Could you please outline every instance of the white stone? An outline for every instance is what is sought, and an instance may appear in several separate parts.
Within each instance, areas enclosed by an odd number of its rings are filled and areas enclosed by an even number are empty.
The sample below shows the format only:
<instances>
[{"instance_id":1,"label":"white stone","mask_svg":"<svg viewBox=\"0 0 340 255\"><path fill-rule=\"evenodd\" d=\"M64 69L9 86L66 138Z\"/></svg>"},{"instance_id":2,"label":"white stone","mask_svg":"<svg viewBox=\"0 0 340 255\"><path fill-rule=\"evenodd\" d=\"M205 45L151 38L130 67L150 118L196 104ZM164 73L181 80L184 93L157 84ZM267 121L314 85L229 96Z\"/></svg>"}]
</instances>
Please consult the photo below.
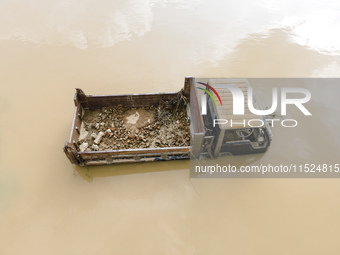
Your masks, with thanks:
<instances>
[{"instance_id":1,"label":"white stone","mask_svg":"<svg viewBox=\"0 0 340 255\"><path fill-rule=\"evenodd\" d=\"M94 140L95 139L97 138L97 134L96 133L92 133L91 136Z\"/></svg>"},{"instance_id":2,"label":"white stone","mask_svg":"<svg viewBox=\"0 0 340 255\"><path fill-rule=\"evenodd\" d=\"M127 119L127 123L134 124L136 124L140 116L140 115L136 110L136 113L131 115L125 118Z\"/></svg>"},{"instance_id":3,"label":"white stone","mask_svg":"<svg viewBox=\"0 0 340 255\"><path fill-rule=\"evenodd\" d=\"M88 148L88 143L84 142L79 146L80 151L83 152Z\"/></svg>"},{"instance_id":4,"label":"white stone","mask_svg":"<svg viewBox=\"0 0 340 255\"><path fill-rule=\"evenodd\" d=\"M93 150L98 151L99 150L99 146L94 144L93 143L92 148Z\"/></svg>"},{"instance_id":5,"label":"white stone","mask_svg":"<svg viewBox=\"0 0 340 255\"><path fill-rule=\"evenodd\" d=\"M103 132L99 132L99 133L94 141L94 143L99 144L100 143L102 138L104 134Z\"/></svg>"},{"instance_id":6,"label":"white stone","mask_svg":"<svg viewBox=\"0 0 340 255\"><path fill-rule=\"evenodd\" d=\"M83 140L87 137L88 133L88 131L86 131L85 126L83 121L81 124L79 139L79 140Z\"/></svg>"}]
</instances>

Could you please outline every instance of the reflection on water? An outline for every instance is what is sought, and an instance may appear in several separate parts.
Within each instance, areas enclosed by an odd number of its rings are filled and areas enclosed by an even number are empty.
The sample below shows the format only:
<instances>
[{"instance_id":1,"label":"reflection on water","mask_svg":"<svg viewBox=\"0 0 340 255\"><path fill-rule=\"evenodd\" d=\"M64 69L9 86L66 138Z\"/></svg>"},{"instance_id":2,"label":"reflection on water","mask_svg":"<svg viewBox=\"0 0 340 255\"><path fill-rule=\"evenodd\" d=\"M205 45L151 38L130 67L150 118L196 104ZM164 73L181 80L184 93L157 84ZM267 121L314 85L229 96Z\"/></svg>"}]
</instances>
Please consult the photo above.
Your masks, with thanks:
<instances>
[{"instance_id":1,"label":"reflection on water","mask_svg":"<svg viewBox=\"0 0 340 255\"><path fill-rule=\"evenodd\" d=\"M250 34L240 42L231 54L226 58L220 62L218 67L210 67L205 73L206 75L210 74L213 77L220 76L222 72L226 76L231 76L242 77L246 72L249 77L308 77L312 76L317 77L321 75L314 70L324 70L330 65L334 65L333 61L339 62L340 57L332 56L312 50L296 43L290 39L294 32L290 29L274 29L258 34ZM333 77L339 75L339 71L335 72L333 67L330 73L323 72L323 77L331 75Z\"/></svg>"},{"instance_id":2,"label":"reflection on water","mask_svg":"<svg viewBox=\"0 0 340 255\"><path fill-rule=\"evenodd\" d=\"M140 174L158 172L162 172L176 170L188 170L190 165L189 160L178 160L174 161L167 161L147 163L133 164L127 163L129 164L120 164L112 166L113 165L93 166L85 166L83 167L79 166L75 166L75 169L81 177L90 182L92 182L94 178L101 177L128 175Z\"/></svg>"},{"instance_id":3,"label":"reflection on water","mask_svg":"<svg viewBox=\"0 0 340 255\"><path fill-rule=\"evenodd\" d=\"M224 1L105 1L87 2L75 0L54 2L37 0L27 1L0 1L0 186L1 254L60 254L66 252L80 254L226 254L315 254L323 253L326 246L330 254L338 253L339 219L339 181L335 179L324 180L240 179L189 179L189 161L162 162L85 168L73 167L62 152L63 143L69 135L74 105L72 101L75 87L79 87L89 94L103 94L177 91L183 86L184 76L213 77L272 77L339 76L339 1L240 1L236 2ZM337 118L318 111L320 102L316 101L311 105L317 116L334 135L334 142L311 136L309 140L295 140L290 143L300 151L295 153L286 142L290 132L276 131L271 150L256 160L260 161L275 160L277 155L282 156L281 143L285 146L285 158L297 157L322 159L329 152L327 159L337 157L340 138L333 126L338 124ZM333 116L338 112L339 105L333 89L324 92ZM310 149L321 143L325 150L320 154ZM242 163L246 157L230 157L230 162ZM327 144L332 144L333 151L326 152ZM318 128L311 123L311 131Z\"/></svg>"}]
</instances>

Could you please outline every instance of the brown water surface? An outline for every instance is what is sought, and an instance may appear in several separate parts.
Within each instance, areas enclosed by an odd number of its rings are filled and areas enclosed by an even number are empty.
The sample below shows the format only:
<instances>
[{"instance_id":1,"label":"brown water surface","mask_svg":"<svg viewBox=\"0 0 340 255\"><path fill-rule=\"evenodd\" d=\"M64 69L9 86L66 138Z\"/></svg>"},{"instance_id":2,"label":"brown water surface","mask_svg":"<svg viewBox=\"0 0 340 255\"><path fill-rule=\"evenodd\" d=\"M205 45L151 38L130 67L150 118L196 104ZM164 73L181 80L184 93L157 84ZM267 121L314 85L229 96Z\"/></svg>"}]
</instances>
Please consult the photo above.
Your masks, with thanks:
<instances>
[{"instance_id":1,"label":"brown water surface","mask_svg":"<svg viewBox=\"0 0 340 255\"><path fill-rule=\"evenodd\" d=\"M89 94L110 94L178 91L183 85L184 76L207 77L340 77L339 19L340 7L338 1L236 1L121 1L21 1L4 0L0 4L0 222L0 254L223 254L338 254L340 229L340 179L189 179L189 161L158 162L85 168L72 166L61 149L69 136L74 106L73 101L74 88L79 87ZM313 121L320 121L334 140L325 140L314 136L315 128L300 130L301 134L310 139L291 139L288 131L274 130L274 141L268 152L255 159L261 162L282 160L283 146L286 160L297 157L329 161L339 157L340 135L334 128L339 123L335 115L327 115L322 111L315 115ZM310 107L317 111L321 105L331 113L339 113L339 89L313 89L324 95L324 100L310 102ZM243 157L230 157L231 162L240 163L248 159Z\"/></svg>"}]
</instances>

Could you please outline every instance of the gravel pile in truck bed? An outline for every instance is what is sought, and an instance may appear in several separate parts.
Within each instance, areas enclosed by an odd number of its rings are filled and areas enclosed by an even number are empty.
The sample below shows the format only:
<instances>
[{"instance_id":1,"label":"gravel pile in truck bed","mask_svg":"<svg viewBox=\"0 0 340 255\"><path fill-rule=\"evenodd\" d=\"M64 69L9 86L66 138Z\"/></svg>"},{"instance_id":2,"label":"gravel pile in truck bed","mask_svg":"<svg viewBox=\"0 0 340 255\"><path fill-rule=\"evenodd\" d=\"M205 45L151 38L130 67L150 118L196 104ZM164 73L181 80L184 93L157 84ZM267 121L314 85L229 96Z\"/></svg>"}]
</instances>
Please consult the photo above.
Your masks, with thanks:
<instances>
[{"instance_id":1,"label":"gravel pile in truck bed","mask_svg":"<svg viewBox=\"0 0 340 255\"><path fill-rule=\"evenodd\" d=\"M175 108L165 103L159 106L141 107L137 108L125 107L110 107L94 110L86 110L83 119L81 127L79 140L77 144L79 151L98 151L109 150L132 149L190 146L190 122L186 111L186 107Z\"/></svg>"}]
</instances>

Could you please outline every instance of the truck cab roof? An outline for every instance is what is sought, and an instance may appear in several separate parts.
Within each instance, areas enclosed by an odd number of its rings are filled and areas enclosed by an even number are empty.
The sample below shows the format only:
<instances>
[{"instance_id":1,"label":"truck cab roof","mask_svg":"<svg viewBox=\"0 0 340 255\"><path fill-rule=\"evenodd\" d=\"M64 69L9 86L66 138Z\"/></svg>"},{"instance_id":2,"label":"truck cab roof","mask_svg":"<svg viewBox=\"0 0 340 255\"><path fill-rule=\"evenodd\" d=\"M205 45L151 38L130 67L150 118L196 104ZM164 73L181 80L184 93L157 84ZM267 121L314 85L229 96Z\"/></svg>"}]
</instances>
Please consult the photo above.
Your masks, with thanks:
<instances>
[{"instance_id":1,"label":"truck cab roof","mask_svg":"<svg viewBox=\"0 0 340 255\"><path fill-rule=\"evenodd\" d=\"M249 111L248 104L248 88L250 86L247 79L237 78L233 79L227 78L216 78L208 80L208 84L213 88L214 88L219 95L222 101L222 105L217 100L215 107L213 100L208 100L209 107L216 108L215 115L216 113L216 119L225 120L218 123L220 129L234 129L253 128L249 124L249 120L263 120L262 116L256 115ZM244 114L240 115L234 115L233 112L233 95L229 88L227 88L228 85L232 85L238 88L243 92L244 100ZM257 103L253 98L254 108L260 109ZM259 121L257 122L253 121L252 125L259 125Z\"/></svg>"}]
</instances>

